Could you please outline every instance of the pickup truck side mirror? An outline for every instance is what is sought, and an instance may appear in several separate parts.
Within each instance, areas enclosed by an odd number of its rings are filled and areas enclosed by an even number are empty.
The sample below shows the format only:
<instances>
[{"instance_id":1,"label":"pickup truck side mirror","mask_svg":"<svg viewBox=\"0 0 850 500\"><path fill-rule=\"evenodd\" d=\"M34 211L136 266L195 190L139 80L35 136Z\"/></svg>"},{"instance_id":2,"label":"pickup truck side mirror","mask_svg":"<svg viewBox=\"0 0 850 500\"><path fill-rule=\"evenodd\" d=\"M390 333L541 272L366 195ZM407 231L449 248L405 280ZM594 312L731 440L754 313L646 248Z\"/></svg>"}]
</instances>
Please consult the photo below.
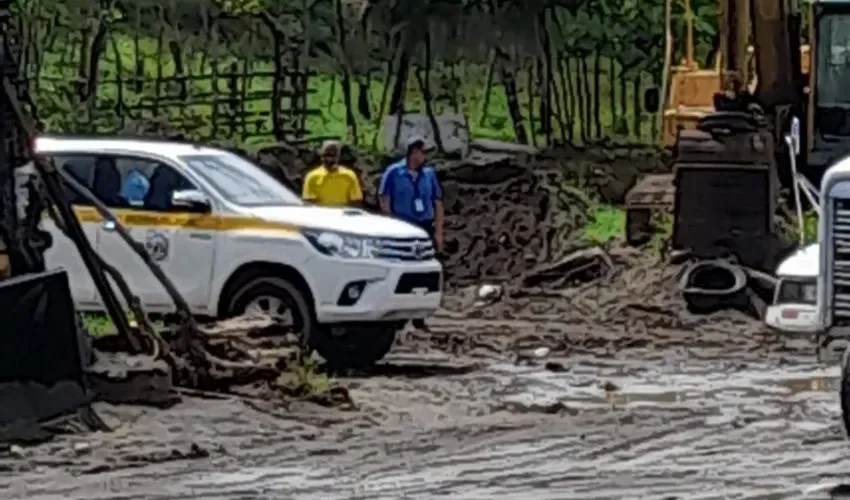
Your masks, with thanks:
<instances>
[{"instance_id":1,"label":"pickup truck side mirror","mask_svg":"<svg viewBox=\"0 0 850 500\"><path fill-rule=\"evenodd\" d=\"M174 208L181 208L191 212L204 213L208 213L212 210L212 205L210 200L204 192L197 190L192 189L188 190L178 190L173 192L171 201Z\"/></svg>"},{"instance_id":2,"label":"pickup truck side mirror","mask_svg":"<svg viewBox=\"0 0 850 500\"><path fill-rule=\"evenodd\" d=\"M660 93L658 88L653 87L648 89L644 92L643 99L643 106L644 110L648 113L655 113L659 111L660 105Z\"/></svg>"}]
</instances>

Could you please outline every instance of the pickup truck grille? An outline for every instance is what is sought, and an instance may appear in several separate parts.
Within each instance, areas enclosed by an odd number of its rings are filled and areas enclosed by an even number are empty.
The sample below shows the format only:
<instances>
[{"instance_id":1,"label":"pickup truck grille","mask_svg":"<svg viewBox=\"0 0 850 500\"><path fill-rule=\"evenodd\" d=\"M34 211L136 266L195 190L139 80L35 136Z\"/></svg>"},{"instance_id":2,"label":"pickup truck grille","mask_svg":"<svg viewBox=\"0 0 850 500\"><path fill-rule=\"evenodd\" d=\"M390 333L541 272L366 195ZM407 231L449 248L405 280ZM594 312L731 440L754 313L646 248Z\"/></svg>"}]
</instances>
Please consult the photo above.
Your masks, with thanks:
<instances>
[{"instance_id":1,"label":"pickup truck grille","mask_svg":"<svg viewBox=\"0 0 850 500\"><path fill-rule=\"evenodd\" d=\"M379 240L376 255L379 259L412 261L424 261L432 259L435 255L433 245L430 239L424 238L409 238L405 239L385 239Z\"/></svg>"},{"instance_id":2,"label":"pickup truck grille","mask_svg":"<svg viewBox=\"0 0 850 500\"><path fill-rule=\"evenodd\" d=\"M832 283L832 294L833 320L840 324L846 324L850 319L850 199L834 199L833 204L832 233L833 259L830 279Z\"/></svg>"}]
</instances>

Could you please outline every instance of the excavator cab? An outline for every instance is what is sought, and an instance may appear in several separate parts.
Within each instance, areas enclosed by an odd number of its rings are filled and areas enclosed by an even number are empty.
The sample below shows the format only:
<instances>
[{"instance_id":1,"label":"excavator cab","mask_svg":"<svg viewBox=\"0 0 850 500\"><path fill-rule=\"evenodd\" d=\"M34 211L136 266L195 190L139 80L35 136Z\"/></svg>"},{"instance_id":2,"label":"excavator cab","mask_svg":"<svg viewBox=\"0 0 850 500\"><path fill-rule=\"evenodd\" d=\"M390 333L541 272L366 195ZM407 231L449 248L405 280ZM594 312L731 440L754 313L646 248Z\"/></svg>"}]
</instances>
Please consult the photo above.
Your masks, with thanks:
<instances>
[{"instance_id":1,"label":"excavator cab","mask_svg":"<svg viewBox=\"0 0 850 500\"><path fill-rule=\"evenodd\" d=\"M671 67L669 77L669 92L665 99L662 116L662 145L667 148L673 148L676 144L677 136L680 130L695 129L700 119L714 111L714 96L722 91L721 77L723 64L722 52L718 50L714 56L711 67L702 68L694 57L694 23L690 0L682 0L685 16L686 30L685 54L679 65ZM810 58L811 54L810 45L804 43L800 48L800 63L803 76L809 75L811 65ZM748 56L747 65L752 67L756 64L754 47L750 46L747 52ZM757 83L757 79L753 78L747 84L752 89Z\"/></svg>"},{"instance_id":2,"label":"excavator cab","mask_svg":"<svg viewBox=\"0 0 850 500\"><path fill-rule=\"evenodd\" d=\"M808 126L807 134L810 146L808 154L806 172L813 182L818 184L824 171L831 165L850 154L850 62L850 0L815 0L811 5L811 28L814 51L814 71L812 90L809 95Z\"/></svg>"}]
</instances>

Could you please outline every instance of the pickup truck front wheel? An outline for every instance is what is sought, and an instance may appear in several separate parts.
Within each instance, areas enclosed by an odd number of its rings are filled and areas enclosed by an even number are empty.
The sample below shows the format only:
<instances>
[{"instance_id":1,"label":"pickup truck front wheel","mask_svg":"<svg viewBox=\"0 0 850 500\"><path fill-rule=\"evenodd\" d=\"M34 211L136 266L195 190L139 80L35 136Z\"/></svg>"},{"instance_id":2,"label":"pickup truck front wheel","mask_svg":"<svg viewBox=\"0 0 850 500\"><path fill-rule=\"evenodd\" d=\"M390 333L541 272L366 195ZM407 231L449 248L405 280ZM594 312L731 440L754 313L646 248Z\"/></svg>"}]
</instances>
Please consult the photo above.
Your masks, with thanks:
<instances>
[{"instance_id":1,"label":"pickup truck front wheel","mask_svg":"<svg viewBox=\"0 0 850 500\"><path fill-rule=\"evenodd\" d=\"M388 323L374 323L370 324L318 325L307 339L308 345L317 351L325 360L331 369L362 369L369 368L384 357L390 350L395 340L397 331L402 328L404 324Z\"/></svg>"},{"instance_id":2,"label":"pickup truck front wheel","mask_svg":"<svg viewBox=\"0 0 850 500\"><path fill-rule=\"evenodd\" d=\"M312 313L302 292L294 285L285 279L274 277L256 277L245 282L228 300L225 314L230 317L254 313L268 316L290 332L298 334L305 338L310 336L315 324Z\"/></svg>"}]
</instances>

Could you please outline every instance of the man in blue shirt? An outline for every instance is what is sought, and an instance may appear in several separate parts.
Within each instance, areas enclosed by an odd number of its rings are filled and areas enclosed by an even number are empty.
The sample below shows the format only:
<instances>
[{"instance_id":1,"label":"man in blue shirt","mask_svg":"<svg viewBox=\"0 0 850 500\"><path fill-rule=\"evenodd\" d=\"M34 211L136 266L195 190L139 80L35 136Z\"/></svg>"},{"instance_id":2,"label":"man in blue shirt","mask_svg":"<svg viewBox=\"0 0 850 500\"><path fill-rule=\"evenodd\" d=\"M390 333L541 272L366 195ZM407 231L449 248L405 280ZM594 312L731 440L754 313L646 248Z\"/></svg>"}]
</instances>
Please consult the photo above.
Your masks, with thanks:
<instances>
[{"instance_id":1,"label":"man in blue shirt","mask_svg":"<svg viewBox=\"0 0 850 500\"><path fill-rule=\"evenodd\" d=\"M380 204L383 212L423 228L431 238L437 251L443 251L443 225L444 213L442 201L442 191L434 169L426 164L425 142L420 138L414 138L407 142L407 150L405 158L389 166L382 176L379 191Z\"/></svg>"},{"instance_id":2,"label":"man in blue shirt","mask_svg":"<svg viewBox=\"0 0 850 500\"><path fill-rule=\"evenodd\" d=\"M389 166L382 176L379 191L379 199L382 212L423 228L431 239L437 252L443 251L444 235L443 231L444 211L442 200L442 191L434 169L426 164L425 140L419 138L412 138L407 143L405 158ZM427 329L423 319L413 321L414 328Z\"/></svg>"}]
</instances>

